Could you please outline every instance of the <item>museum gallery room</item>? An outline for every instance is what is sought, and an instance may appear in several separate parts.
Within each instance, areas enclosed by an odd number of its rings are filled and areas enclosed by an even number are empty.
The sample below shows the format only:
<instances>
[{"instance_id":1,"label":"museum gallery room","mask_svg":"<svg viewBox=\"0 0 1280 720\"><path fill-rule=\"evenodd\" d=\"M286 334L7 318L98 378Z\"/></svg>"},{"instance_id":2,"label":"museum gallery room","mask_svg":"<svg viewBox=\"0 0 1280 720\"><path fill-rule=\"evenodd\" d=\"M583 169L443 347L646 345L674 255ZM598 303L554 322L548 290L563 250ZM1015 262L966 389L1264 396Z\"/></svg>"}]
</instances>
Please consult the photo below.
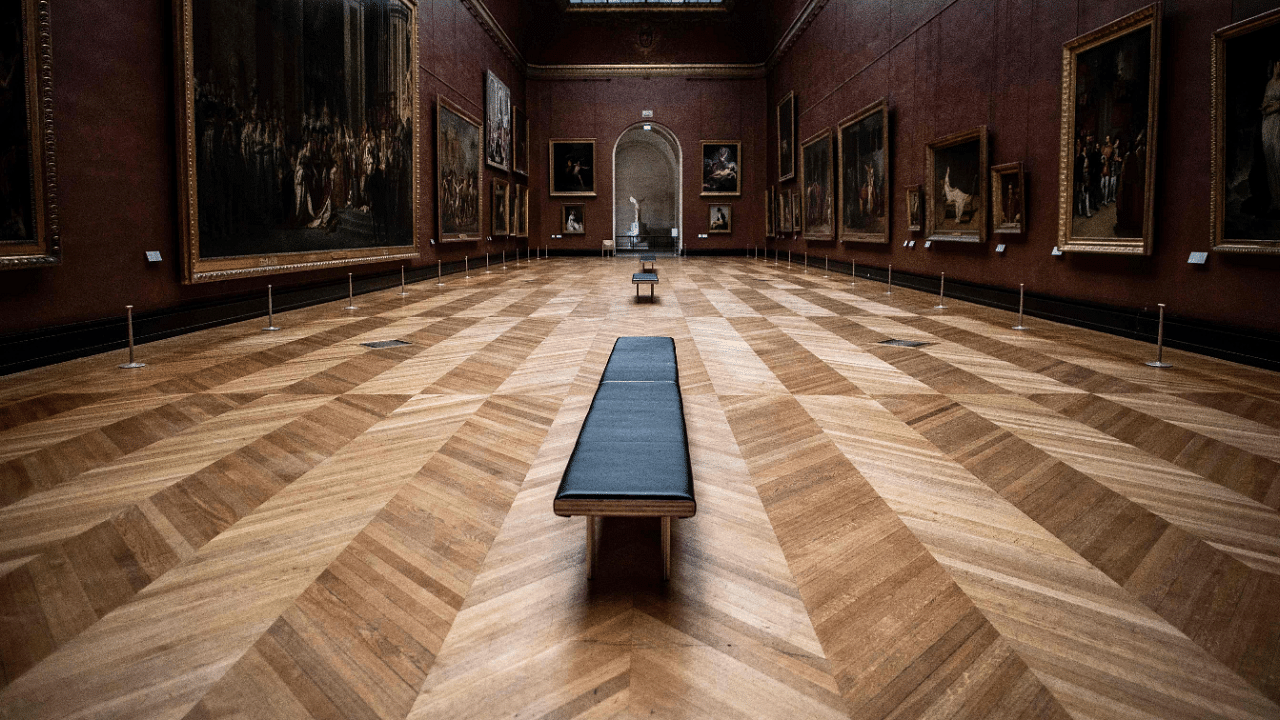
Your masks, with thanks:
<instances>
[{"instance_id":1,"label":"museum gallery room","mask_svg":"<svg viewBox=\"0 0 1280 720\"><path fill-rule=\"evenodd\" d=\"M324 0L0 0L0 720L306 720L659 718L1143 720L1280 719L1280 0Z\"/></svg>"}]
</instances>

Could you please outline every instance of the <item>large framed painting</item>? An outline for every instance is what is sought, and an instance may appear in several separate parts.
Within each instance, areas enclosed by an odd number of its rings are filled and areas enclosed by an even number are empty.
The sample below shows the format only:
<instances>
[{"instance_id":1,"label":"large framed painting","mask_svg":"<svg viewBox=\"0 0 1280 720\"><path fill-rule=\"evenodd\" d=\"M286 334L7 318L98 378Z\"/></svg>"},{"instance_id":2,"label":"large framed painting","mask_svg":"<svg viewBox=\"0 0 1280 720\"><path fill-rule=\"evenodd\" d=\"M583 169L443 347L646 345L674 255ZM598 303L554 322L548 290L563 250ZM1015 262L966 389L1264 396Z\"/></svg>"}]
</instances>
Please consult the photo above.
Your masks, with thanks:
<instances>
[{"instance_id":1,"label":"large framed painting","mask_svg":"<svg viewBox=\"0 0 1280 720\"><path fill-rule=\"evenodd\" d=\"M529 172L530 146L530 129L528 117L523 110L513 107L512 112L513 128L512 171L516 173L528 176Z\"/></svg>"},{"instance_id":2,"label":"large framed painting","mask_svg":"<svg viewBox=\"0 0 1280 720\"><path fill-rule=\"evenodd\" d=\"M995 234L1021 234L1025 232L1025 194L1023 165L1020 161L992 167L990 171L990 186L992 190L992 229Z\"/></svg>"},{"instance_id":3,"label":"large framed painting","mask_svg":"<svg viewBox=\"0 0 1280 720\"><path fill-rule=\"evenodd\" d=\"M833 136L830 129L825 129L803 142L801 150L801 166L802 222L801 229L805 240L822 241L835 239L834 211L835 199L833 176Z\"/></svg>"},{"instance_id":4,"label":"large framed painting","mask_svg":"<svg viewBox=\"0 0 1280 720\"><path fill-rule=\"evenodd\" d=\"M44 266L58 264L61 258L55 183L56 175L52 113L52 60L50 36L50 0L9 0L0 6L0 66L8 75L6 91L0 94L0 179L0 269Z\"/></svg>"},{"instance_id":5,"label":"large framed painting","mask_svg":"<svg viewBox=\"0 0 1280 720\"><path fill-rule=\"evenodd\" d=\"M286 0L175 0L180 230L184 283L196 283L349 264L412 258L419 255L415 226L418 173L416 3L411 0L370 0L359 4ZM364 42L350 43L352 32Z\"/></svg>"},{"instance_id":6,"label":"large framed painting","mask_svg":"<svg viewBox=\"0 0 1280 720\"><path fill-rule=\"evenodd\" d=\"M1212 113L1214 140L1212 147L1211 216L1211 247L1218 252L1280 253L1280 10L1275 10L1216 31L1212 42Z\"/></svg>"},{"instance_id":7,"label":"large framed painting","mask_svg":"<svg viewBox=\"0 0 1280 720\"><path fill-rule=\"evenodd\" d=\"M988 156L987 129L985 125L971 130L957 133L929 142L926 148L926 176L929 180L926 190L925 233L929 241L985 242L987 238L986 219Z\"/></svg>"},{"instance_id":8,"label":"large framed painting","mask_svg":"<svg viewBox=\"0 0 1280 720\"><path fill-rule=\"evenodd\" d=\"M1159 73L1160 5L1151 5L1064 44L1059 180L1058 246L1062 251L1147 255L1152 249Z\"/></svg>"},{"instance_id":9,"label":"large framed painting","mask_svg":"<svg viewBox=\"0 0 1280 720\"><path fill-rule=\"evenodd\" d=\"M505 171L511 169L512 129L512 108L509 88L491 71L486 70L485 146L485 162L489 165Z\"/></svg>"},{"instance_id":10,"label":"large framed painting","mask_svg":"<svg viewBox=\"0 0 1280 720\"><path fill-rule=\"evenodd\" d=\"M528 200L528 185L513 185L514 191L512 205L512 230L511 234L517 237L528 237L528 215L529 211Z\"/></svg>"},{"instance_id":11,"label":"large framed painting","mask_svg":"<svg viewBox=\"0 0 1280 720\"><path fill-rule=\"evenodd\" d=\"M728 234L732 232L732 204L714 204L709 206L709 219L708 230L709 234Z\"/></svg>"},{"instance_id":12,"label":"large framed painting","mask_svg":"<svg viewBox=\"0 0 1280 720\"><path fill-rule=\"evenodd\" d=\"M438 232L440 242L478 242L482 235L481 224L483 200L483 150L481 146L481 122L444 96L438 96L436 116L436 177Z\"/></svg>"},{"instance_id":13,"label":"large framed painting","mask_svg":"<svg viewBox=\"0 0 1280 720\"><path fill-rule=\"evenodd\" d=\"M890 239L889 214L890 200L888 196L890 161L888 153L889 139L889 114L887 101L882 99L841 122L838 126L839 214L840 221L839 236L842 241L888 243Z\"/></svg>"},{"instance_id":14,"label":"large framed painting","mask_svg":"<svg viewBox=\"0 0 1280 720\"><path fill-rule=\"evenodd\" d=\"M779 157L779 183L793 178L795 174L795 98L792 90L777 104L777 126L778 136L777 140Z\"/></svg>"},{"instance_id":15,"label":"large framed painting","mask_svg":"<svg viewBox=\"0 0 1280 720\"><path fill-rule=\"evenodd\" d=\"M705 141L701 142L702 156L702 175L701 196L741 196L740 164L741 143L737 141Z\"/></svg>"},{"instance_id":16,"label":"large framed painting","mask_svg":"<svg viewBox=\"0 0 1280 720\"><path fill-rule=\"evenodd\" d=\"M906 187L905 193L907 228L909 232L920 232L923 228L924 202L923 189L919 184Z\"/></svg>"},{"instance_id":17,"label":"large framed painting","mask_svg":"<svg viewBox=\"0 0 1280 720\"><path fill-rule=\"evenodd\" d=\"M585 204L567 204L562 207L562 234L585 234L585 223L584 218L585 208Z\"/></svg>"},{"instance_id":18,"label":"large framed painting","mask_svg":"<svg viewBox=\"0 0 1280 720\"><path fill-rule=\"evenodd\" d=\"M492 235L503 236L511 234L509 191L509 184L504 180L497 178L492 179Z\"/></svg>"},{"instance_id":19,"label":"large framed painting","mask_svg":"<svg viewBox=\"0 0 1280 720\"><path fill-rule=\"evenodd\" d=\"M549 170L550 196L595 196L594 174L595 156L595 138L587 139L550 139L549 144Z\"/></svg>"}]
</instances>

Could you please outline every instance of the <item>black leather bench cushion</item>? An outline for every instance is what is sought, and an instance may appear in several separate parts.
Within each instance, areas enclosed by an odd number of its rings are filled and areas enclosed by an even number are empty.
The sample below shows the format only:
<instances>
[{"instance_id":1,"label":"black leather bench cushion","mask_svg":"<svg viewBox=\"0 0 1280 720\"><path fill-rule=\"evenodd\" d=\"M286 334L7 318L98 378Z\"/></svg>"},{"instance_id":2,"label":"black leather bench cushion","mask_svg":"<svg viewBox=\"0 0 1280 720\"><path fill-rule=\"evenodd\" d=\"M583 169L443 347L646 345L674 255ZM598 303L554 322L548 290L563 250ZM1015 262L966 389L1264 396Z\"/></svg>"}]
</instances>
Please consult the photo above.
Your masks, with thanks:
<instances>
[{"instance_id":1,"label":"black leather bench cushion","mask_svg":"<svg viewBox=\"0 0 1280 720\"><path fill-rule=\"evenodd\" d=\"M685 443L686 437L680 392L675 383L629 382L605 382L600 385L579 436L579 444L603 442L610 443L627 442L637 444L660 442Z\"/></svg>"},{"instance_id":2,"label":"black leather bench cushion","mask_svg":"<svg viewBox=\"0 0 1280 720\"><path fill-rule=\"evenodd\" d=\"M658 277L656 273L650 272L645 272L641 273L633 273L633 283L638 283L649 282L654 283L658 282Z\"/></svg>"},{"instance_id":3,"label":"black leather bench cushion","mask_svg":"<svg viewBox=\"0 0 1280 720\"><path fill-rule=\"evenodd\" d=\"M656 262L656 254L646 254L639 257L642 262Z\"/></svg>"},{"instance_id":4,"label":"black leather bench cushion","mask_svg":"<svg viewBox=\"0 0 1280 720\"><path fill-rule=\"evenodd\" d=\"M678 375L674 341L669 337L619 337L616 342L600 382L632 381L648 381L677 382Z\"/></svg>"}]
</instances>

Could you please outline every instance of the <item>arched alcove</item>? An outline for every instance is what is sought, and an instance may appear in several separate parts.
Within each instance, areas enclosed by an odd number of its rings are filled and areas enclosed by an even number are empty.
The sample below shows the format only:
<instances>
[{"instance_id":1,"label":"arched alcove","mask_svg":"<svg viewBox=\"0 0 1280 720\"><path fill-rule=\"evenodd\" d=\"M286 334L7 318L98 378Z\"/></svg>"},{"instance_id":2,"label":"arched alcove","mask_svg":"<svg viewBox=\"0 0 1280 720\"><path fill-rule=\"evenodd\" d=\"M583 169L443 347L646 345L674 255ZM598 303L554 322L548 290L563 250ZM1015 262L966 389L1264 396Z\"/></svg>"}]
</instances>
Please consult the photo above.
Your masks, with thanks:
<instances>
[{"instance_id":1,"label":"arched alcove","mask_svg":"<svg viewBox=\"0 0 1280 720\"><path fill-rule=\"evenodd\" d=\"M630 127L620 135L614 147L613 166L614 177L613 224L615 238L634 235L650 239L644 244L651 248L655 245L654 240L664 240L660 247L679 249L682 238L681 167L681 150L679 142L669 129L657 123L639 123ZM635 227L637 211L632 197L639 206L639 227ZM672 229L678 232L673 240Z\"/></svg>"}]
</instances>

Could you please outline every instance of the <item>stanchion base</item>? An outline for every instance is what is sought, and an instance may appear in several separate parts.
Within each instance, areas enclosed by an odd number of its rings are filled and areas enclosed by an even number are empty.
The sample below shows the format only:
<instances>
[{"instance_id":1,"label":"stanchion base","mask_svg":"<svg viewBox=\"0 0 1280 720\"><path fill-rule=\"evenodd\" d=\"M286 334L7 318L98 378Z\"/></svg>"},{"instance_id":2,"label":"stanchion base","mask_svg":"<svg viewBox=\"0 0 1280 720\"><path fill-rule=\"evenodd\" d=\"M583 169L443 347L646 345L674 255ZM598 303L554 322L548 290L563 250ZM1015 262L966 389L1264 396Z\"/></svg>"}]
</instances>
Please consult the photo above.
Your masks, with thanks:
<instances>
[{"instance_id":1,"label":"stanchion base","mask_svg":"<svg viewBox=\"0 0 1280 720\"><path fill-rule=\"evenodd\" d=\"M933 306L933 309L946 309L949 307L943 304L940 304L938 305Z\"/></svg>"},{"instance_id":2,"label":"stanchion base","mask_svg":"<svg viewBox=\"0 0 1280 720\"><path fill-rule=\"evenodd\" d=\"M1152 361L1145 363L1148 366L1156 368L1167 368L1172 367L1172 364L1163 362L1155 361Z\"/></svg>"},{"instance_id":3,"label":"stanchion base","mask_svg":"<svg viewBox=\"0 0 1280 720\"><path fill-rule=\"evenodd\" d=\"M409 295L410 294L406 292L402 292L397 295L400 297L408 297Z\"/></svg>"},{"instance_id":4,"label":"stanchion base","mask_svg":"<svg viewBox=\"0 0 1280 720\"><path fill-rule=\"evenodd\" d=\"M281 330L281 328L274 326L269 326L264 328L263 327L263 331L277 331Z\"/></svg>"},{"instance_id":5,"label":"stanchion base","mask_svg":"<svg viewBox=\"0 0 1280 720\"><path fill-rule=\"evenodd\" d=\"M1028 327L1020 325L1016 326L1013 326L1011 329L1020 331L1024 331L1029 329Z\"/></svg>"},{"instance_id":6,"label":"stanchion base","mask_svg":"<svg viewBox=\"0 0 1280 720\"><path fill-rule=\"evenodd\" d=\"M118 365L117 367L121 369L136 369L146 367L146 363L132 362Z\"/></svg>"},{"instance_id":7,"label":"stanchion base","mask_svg":"<svg viewBox=\"0 0 1280 720\"><path fill-rule=\"evenodd\" d=\"M343 308L345 310L354 310L358 309L358 307L353 305L350 305Z\"/></svg>"}]
</instances>

